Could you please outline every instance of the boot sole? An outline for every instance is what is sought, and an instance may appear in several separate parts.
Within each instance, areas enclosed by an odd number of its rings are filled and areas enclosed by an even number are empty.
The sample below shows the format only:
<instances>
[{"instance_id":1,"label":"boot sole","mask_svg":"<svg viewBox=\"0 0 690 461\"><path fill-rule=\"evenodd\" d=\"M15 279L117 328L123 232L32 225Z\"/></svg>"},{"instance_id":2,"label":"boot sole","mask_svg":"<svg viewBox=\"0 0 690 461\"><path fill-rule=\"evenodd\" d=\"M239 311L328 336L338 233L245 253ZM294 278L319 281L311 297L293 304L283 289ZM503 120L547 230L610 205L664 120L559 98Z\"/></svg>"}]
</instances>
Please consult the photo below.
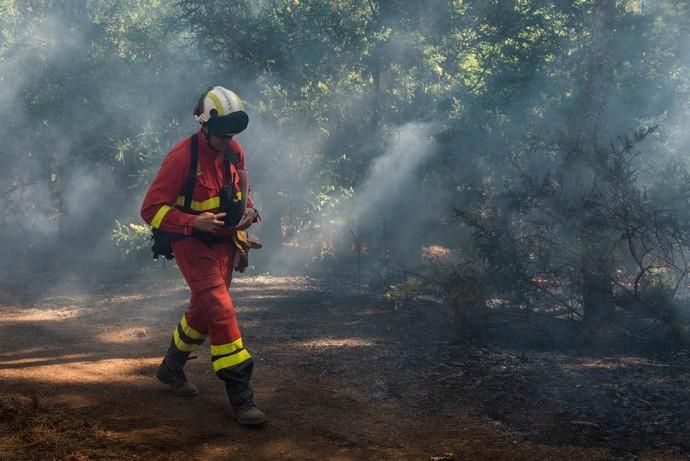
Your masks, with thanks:
<instances>
[{"instance_id":1,"label":"boot sole","mask_svg":"<svg viewBox=\"0 0 690 461\"><path fill-rule=\"evenodd\" d=\"M265 425L267 423L267 419L265 418L261 420L245 420L235 417L235 418L240 425L256 427Z\"/></svg>"}]
</instances>

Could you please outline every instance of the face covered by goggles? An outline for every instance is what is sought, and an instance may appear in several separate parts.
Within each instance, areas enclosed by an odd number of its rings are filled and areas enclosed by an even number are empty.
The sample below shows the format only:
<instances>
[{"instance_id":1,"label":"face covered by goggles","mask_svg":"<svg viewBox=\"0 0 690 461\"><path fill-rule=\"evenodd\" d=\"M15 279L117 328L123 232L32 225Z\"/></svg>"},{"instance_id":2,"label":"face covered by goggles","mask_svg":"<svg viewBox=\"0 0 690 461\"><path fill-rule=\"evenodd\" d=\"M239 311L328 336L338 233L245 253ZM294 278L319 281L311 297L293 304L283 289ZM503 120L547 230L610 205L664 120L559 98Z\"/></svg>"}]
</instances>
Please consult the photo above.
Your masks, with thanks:
<instances>
[{"instance_id":1,"label":"face covered by goggles","mask_svg":"<svg viewBox=\"0 0 690 461\"><path fill-rule=\"evenodd\" d=\"M247 128L249 120L248 115L243 111L237 111L226 115L218 116L212 116L206 123L208 130L208 134L227 139L243 131Z\"/></svg>"}]
</instances>

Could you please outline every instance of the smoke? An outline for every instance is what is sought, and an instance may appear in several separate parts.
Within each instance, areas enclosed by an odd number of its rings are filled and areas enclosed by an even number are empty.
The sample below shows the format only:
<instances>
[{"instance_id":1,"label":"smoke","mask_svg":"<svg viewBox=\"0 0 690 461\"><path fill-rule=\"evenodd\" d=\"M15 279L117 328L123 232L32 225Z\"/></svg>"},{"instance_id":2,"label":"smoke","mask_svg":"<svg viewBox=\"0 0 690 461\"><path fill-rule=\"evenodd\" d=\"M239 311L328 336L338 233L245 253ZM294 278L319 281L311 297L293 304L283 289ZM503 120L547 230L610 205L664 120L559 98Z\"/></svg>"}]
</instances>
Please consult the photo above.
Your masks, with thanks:
<instances>
[{"instance_id":1,"label":"smoke","mask_svg":"<svg viewBox=\"0 0 690 461\"><path fill-rule=\"evenodd\" d=\"M394 217L393 212L407 208L411 211L401 221L414 221L419 202L421 187L420 166L433 154L433 143L430 137L435 130L431 124L426 123L411 122L393 130L386 142L387 148L384 155L374 160L367 178L355 192L351 201L345 205L345 220L333 229L341 236L347 223L356 223L372 222L382 218L389 219Z\"/></svg>"},{"instance_id":2,"label":"smoke","mask_svg":"<svg viewBox=\"0 0 690 461\"><path fill-rule=\"evenodd\" d=\"M267 247L269 255L257 255L261 267L272 272L292 272L311 267L323 256L323 251L334 251L351 246L354 239L364 238L370 247L376 240L381 246L382 232L389 232L387 247L403 257L409 258L412 254L411 248L419 247L419 236L430 223L438 219L438 210L445 205L444 198L448 193L440 191L428 192L423 183L425 165L433 158L436 146L431 135L438 129L431 123L411 122L399 127L391 128L383 141L385 148L382 154L373 160L366 175L354 189L349 197L338 203L336 213L326 208L316 211L313 217L314 225L311 232L307 229L310 252L301 251L291 246L279 246L280 239L269 239ZM277 182L283 180L286 172L266 166ZM266 212L267 219L272 219L269 213L285 214L285 210L269 206ZM261 223L255 232L263 238ZM298 190L303 190L304 185L292 184ZM257 190L266 185L257 184Z\"/></svg>"},{"instance_id":3,"label":"smoke","mask_svg":"<svg viewBox=\"0 0 690 461\"><path fill-rule=\"evenodd\" d=\"M565 71L567 56L551 56L540 68L499 66L507 75L487 74L486 87L495 94L452 93L464 108L450 142L439 146L434 137L449 127L433 120L448 122L445 95L431 97L430 91L461 81L459 62L474 42L457 42L459 58L443 52L454 26L447 16L447 2L432 0L430 11L419 16L416 5L396 10L382 4L378 26L394 29L388 38L376 37L378 47L367 46L364 40L349 43L340 62L319 57L332 30L304 34L305 46L291 51L276 45L276 74L258 69L252 79L242 79L231 63L219 62L190 40L190 32L173 13L161 8L152 13L142 5L89 3L87 8L55 7L37 15L0 19L15 39L0 45L0 104L12 110L0 125L6 167L0 171L0 193L19 181L27 184L6 195L9 203L0 223L4 229L15 229L0 252L8 262L19 237L58 248L89 242L99 260L119 258L109 239L114 220L139 222L138 211L148 177L137 187L131 187L144 154L151 157L151 177L170 147L199 128L190 112L200 93L209 85L220 84L236 91L247 103L251 125L239 138L246 150L254 198L264 220L252 229L266 244L255 256L259 270L278 271L306 267L327 252L350 247L358 236L371 245L378 241L401 258L413 259L421 239L428 239L461 195L453 188L483 177L495 181L509 173L508 153L530 130L553 135L567 126L578 105L569 95L579 81ZM669 144L680 154L688 149L687 103L669 116ZM293 80L318 75L312 68L291 68L297 63L331 64L332 72L351 72L351 79L337 80L340 86ZM379 53L382 74L380 99L376 100L366 71L358 72L369 63L358 58L362 51ZM610 101L607 116L624 126L639 108L624 102ZM416 82L431 55L447 74L431 74L434 81ZM572 53L569 34L548 36L554 52ZM376 104L391 117L369 131L368 120ZM275 3L265 0L252 3L254 16L269 15ZM132 17L121 13L130 6L152 19L135 25ZM468 12L493 19L493 7L472 5ZM426 174L433 168L446 179L431 184ZM688 67L688 47L684 46L680 70ZM116 146L125 145L121 159L115 161ZM446 171L439 171L439 158L446 156ZM300 252L287 245L293 242L309 249ZM321 112L321 101L335 113ZM359 28L363 17L349 18ZM268 60L272 53L258 50ZM289 37L277 30L275 37Z\"/></svg>"},{"instance_id":4,"label":"smoke","mask_svg":"<svg viewBox=\"0 0 690 461\"><path fill-rule=\"evenodd\" d=\"M104 271L122 258L110 238L115 219L125 221L136 218L142 191L129 188L143 153L162 156L181 134L194 131L198 127L188 114L198 94L211 78L208 69L190 72L191 56L199 60L205 60L203 53L179 45L185 43L188 31L169 27L158 10L155 27L146 26L132 35L135 25L125 24L131 29L125 32L114 23L147 16L121 16L117 11L123 5L86 4L56 5L39 10L28 10L21 6L5 11L0 19L6 41L0 44L0 102L9 112L0 124L1 148L0 190L4 204L0 219L0 273L13 273L24 264L39 263L42 268L60 267L59 273L67 277L71 271L86 276L83 269L97 260ZM129 142L134 147L123 152L122 158L116 159L116 145ZM143 135L144 127L150 127L150 134ZM148 5L136 5L145 13Z\"/></svg>"},{"instance_id":5,"label":"smoke","mask_svg":"<svg viewBox=\"0 0 690 461\"><path fill-rule=\"evenodd\" d=\"M337 133L327 133L328 125L315 126L306 121L285 118L265 105L271 85L281 80L264 75L242 82L230 64L213 65L214 59L195 48L184 25L170 23L156 32L155 21L167 21L158 11L151 14L154 24L150 30L130 22L134 16L123 15L122 6L94 3L84 9L58 6L31 17L26 11L15 20L17 42L0 59L2 84L0 99L5 107L17 107L13 117L0 127L14 160L7 182L23 175L31 185L22 190L23 198L13 195L16 204L30 202L31 211L23 210L17 225L23 238L57 250L52 255L57 261L66 254L77 254L110 261L119 257L109 239L114 220L139 222L138 211L144 188L151 178L143 178L139 187L130 189L131 177L142 165L138 158L143 154L151 156L151 176L172 144L199 128L191 116L191 108L207 85L220 84L236 91L246 101L251 120L248 130L238 138L246 149L254 199L265 220L252 230L265 242L265 248L258 256L267 271L295 267L294 258L282 251L281 242L300 233L339 242L349 240L352 228L372 233L386 221L402 242L421 222L428 206L421 194L420 166L431 156L433 126L415 122L365 137L364 144L377 135L384 137L381 148L372 148L372 165L360 168L351 195L339 197L337 192L325 191L332 203L328 209L311 208L316 197L334 180L324 172L324 155L332 152L346 157L349 147L333 148ZM386 50L388 60L414 64L414 41L395 39ZM370 95L359 93L339 115L344 121L358 119L357 108L371 106ZM353 96L348 88L323 96L327 104L339 108L340 98ZM304 62L319 61L312 48L304 47ZM255 14L266 13L272 2L257 2ZM2 253L9 255L15 245L8 240ZM119 162L112 160L119 146L124 146ZM131 36L121 30L132 29ZM276 109L292 111L288 106Z\"/></svg>"}]
</instances>

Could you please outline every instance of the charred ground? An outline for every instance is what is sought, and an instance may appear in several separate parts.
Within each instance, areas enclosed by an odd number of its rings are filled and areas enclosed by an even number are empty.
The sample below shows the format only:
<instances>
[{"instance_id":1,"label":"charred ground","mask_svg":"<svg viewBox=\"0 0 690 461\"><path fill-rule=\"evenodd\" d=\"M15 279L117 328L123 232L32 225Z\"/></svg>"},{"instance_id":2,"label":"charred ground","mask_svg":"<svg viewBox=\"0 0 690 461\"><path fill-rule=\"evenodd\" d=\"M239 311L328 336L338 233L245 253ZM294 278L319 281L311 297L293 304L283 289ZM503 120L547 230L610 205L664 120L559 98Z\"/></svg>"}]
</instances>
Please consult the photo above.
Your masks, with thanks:
<instances>
[{"instance_id":1,"label":"charred ground","mask_svg":"<svg viewBox=\"0 0 690 461\"><path fill-rule=\"evenodd\" d=\"M309 278L257 276L236 279L234 293L244 337L257 362L255 384L258 400L271 419L263 430L246 430L229 419L222 383L213 375L207 349L201 348L189 365L188 376L201 388L200 398L179 401L152 378L171 329L183 313L188 291L180 283L141 278L137 283L63 287L34 297L4 289L0 328L0 460L62 459L83 460L110 459L336 459L485 460L570 459L596 460L619 459L686 459L690 451L690 391L690 357L685 349L662 354L621 352L621 348L605 350L580 346L559 352L524 347L520 338L481 346L452 342L446 308L437 302L420 301L395 307L378 297L359 295L339 285Z\"/></svg>"}]
</instances>

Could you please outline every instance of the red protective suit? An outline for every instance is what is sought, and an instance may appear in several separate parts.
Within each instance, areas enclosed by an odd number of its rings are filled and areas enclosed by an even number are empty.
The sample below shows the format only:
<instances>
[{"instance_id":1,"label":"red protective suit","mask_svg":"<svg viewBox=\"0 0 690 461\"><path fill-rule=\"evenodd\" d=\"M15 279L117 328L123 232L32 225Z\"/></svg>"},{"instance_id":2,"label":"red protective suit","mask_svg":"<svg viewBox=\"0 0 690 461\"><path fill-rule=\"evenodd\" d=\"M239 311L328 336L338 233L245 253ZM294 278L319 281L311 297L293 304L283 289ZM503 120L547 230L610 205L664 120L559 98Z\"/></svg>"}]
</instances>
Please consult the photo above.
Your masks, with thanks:
<instances>
[{"instance_id":1,"label":"red protective suit","mask_svg":"<svg viewBox=\"0 0 690 461\"><path fill-rule=\"evenodd\" d=\"M210 336L212 358L214 371L218 372L250 363L252 358L243 346L234 308L229 292L233 268L234 246L232 242L214 244L210 246L202 240L191 237L195 215L183 212L185 182L191 161L191 140L187 137L173 147L164 160L144 199L141 209L141 217L155 229L183 234L191 236L173 242L173 250L177 264L191 290L190 306L173 333L173 343L180 351L190 352L203 343L206 337ZM198 132L198 162L196 183L193 191L191 208L195 211L219 212L220 193L225 181L223 154L210 146L203 132ZM229 173L237 189L240 190L238 169L244 170L244 151L239 142L233 138L231 148L237 156L236 166L231 164ZM213 235L223 237L231 235L232 228L222 228ZM248 198L247 207L253 207L253 203Z\"/></svg>"}]
</instances>

